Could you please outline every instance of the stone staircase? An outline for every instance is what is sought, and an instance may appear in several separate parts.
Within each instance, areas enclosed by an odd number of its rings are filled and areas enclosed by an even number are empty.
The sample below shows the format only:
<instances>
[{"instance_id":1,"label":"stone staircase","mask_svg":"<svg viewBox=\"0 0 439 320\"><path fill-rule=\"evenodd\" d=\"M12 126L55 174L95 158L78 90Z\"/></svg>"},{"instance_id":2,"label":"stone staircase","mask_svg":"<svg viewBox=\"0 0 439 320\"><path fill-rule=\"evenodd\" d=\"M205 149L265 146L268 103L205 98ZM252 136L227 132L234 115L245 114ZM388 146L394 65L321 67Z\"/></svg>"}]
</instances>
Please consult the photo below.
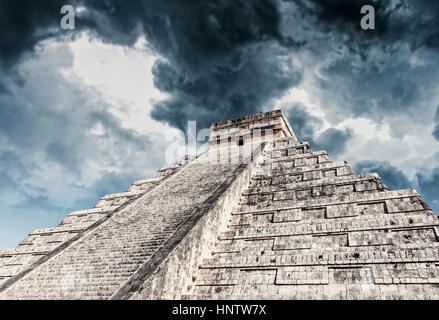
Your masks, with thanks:
<instances>
[{"instance_id":1,"label":"stone staircase","mask_svg":"<svg viewBox=\"0 0 439 320\"><path fill-rule=\"evenodd\" d=\"M148 179L135 181L126 192L117 194L106 195L97 203L93 209L77 211L71 212L58 226L51 228L38 229L29 234L15 249L0 250L0 288L9 279L19 274L28 268L33 266L39 262L43 263L42 259L46 258L53 252L77 238L83 231L98 225L107 219L118 210L137 199L159 184L164 179L176 172L180 166L171 166L159 170L156 177Z\"/></svg>"},{"instance_id":2,"label":"stone staircase","mask_svg":"<svg viewBox=\"0 0 439 320\"><path fill-rule=\"evenodd\" d=\"M128 193L106 196L102 198L90 215L99 214L117 206L124 206L104 222L77 240L42 264L38 266L6 288L0 295L1 299L107 299L141 266L146 262L192 213L227 177L238 165L205 163L201 160L183 166L173 175L159 183L152 189L145 185L151 181L135 182ZM67 216L67 222L76 219L78 212ZM62 224L57 228L64 228L68 225ZM154 179L154 184L159 181Z\"/></svg>"},{"instance_id":3,"label":"stone staircase","mask_svg":"<svg viewBox=\"0 0 439 320\"><path fill-rule=\"evenodd\" d=\"M243 193L238 207L230 212L228 230L220 234L210 257L205 259L194 279L192 293L182 294L185 299L400 299L439 299L439 220L414 189L389 191L377 174L355 175L346 162L331 162L326 152L312 152L308 143L298 143L292 138L284 138L273 142L272 152L266 152L265 165L271 164L271 173L253 176L249 188Z\"/></svg>"}]
</instances>

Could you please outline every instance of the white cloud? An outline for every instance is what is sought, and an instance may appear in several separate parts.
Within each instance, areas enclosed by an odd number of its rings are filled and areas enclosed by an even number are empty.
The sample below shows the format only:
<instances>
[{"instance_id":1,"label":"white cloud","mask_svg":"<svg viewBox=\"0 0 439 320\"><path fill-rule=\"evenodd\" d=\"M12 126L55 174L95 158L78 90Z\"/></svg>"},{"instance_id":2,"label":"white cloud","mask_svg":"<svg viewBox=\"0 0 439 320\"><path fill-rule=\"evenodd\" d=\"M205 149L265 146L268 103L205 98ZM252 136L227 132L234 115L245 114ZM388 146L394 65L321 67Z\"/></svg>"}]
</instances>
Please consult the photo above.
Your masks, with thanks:
<instances>
[{"instance_id":1,"label":"white cloud","mask_svg":"<svg viewBox=\"0 0 439 320\"><path fill-rule=\"evenodd\" d=\"M85 32L79 38L68 44L73 57L73 64L71 68L64 70L63 75L71 81L80 82L101 94L101 98L112 107L110 111L117 116L121 118L123 126L134 129L140 133L147 134L154 132L162 132L169 130L168 126L153 120L149 116L154 101L163 99L167 96L154 87L153 78L151 70L158 57L147 49L147 44L145 38L140 38L134 47L130 48L105 43L91 38Z\"/></svg>"}]
</instances>

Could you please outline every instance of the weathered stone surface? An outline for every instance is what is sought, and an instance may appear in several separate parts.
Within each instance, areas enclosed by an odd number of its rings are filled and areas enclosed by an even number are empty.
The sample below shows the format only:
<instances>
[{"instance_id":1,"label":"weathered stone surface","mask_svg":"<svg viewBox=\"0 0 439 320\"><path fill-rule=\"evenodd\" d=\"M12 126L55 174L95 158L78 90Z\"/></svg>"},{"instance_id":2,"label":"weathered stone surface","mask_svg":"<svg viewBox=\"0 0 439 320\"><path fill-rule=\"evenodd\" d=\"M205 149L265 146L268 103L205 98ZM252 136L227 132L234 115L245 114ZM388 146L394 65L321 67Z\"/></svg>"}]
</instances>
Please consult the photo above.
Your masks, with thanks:
<instances>
[{"instance_id":1,"label":"weathered stone surface","mask_svg":"<svg viewBox=\"0 0 439 320\"><path fill-rule=\"evenodd\" d=\"M266 157L272 156L272 173L254 178L240 200L238 209L231 212L232 218L228 230L220 234L216 250L212 250L212 257L206 257L198 272L204 276L202 285L197 283L191 293L183 295L189 299L199 298L208 299L227 298L242 299L266 298L277 299L439 299L437 280L439 249L438 240L439 220L414 190L389 191L377 174L355 175L345 162L332 163L325 152L312 152L306 144L296 144L294 139L284 138L272 141L273 153L266 153ZM226 272L230 275L233 269L238 275L244 270L270 270L271 275L252 283L242 277L225 287L217 283L209 287L206 274Z\"/></svg>"}]
</instances>

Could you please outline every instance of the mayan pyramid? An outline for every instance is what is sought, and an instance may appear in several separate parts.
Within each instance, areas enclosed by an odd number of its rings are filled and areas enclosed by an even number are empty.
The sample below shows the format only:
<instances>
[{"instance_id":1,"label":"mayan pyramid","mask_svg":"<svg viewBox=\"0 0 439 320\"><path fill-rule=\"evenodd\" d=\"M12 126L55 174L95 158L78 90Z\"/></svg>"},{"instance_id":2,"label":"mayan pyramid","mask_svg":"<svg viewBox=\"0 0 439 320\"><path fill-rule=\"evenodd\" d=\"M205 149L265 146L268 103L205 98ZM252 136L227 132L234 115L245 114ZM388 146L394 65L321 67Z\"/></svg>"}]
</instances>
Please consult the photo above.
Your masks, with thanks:
<instances>
[{"instance_id":1,"label":"mayan pyramid","mask_svg":"<svg viewBox=\"0 0 439 320\"><path fill-rule=\"evenodd\" d=\"M159 170L155 178L134 182L126 192L104 196L93 209L71 213L55 228L35 230L14 249L0 251L0 299L439 299L439 220L415 190L389 190L377 174L356 175L346 162L332 162L325 151L312 152L309 144L297 140L282 111L273 111L212 124L209 151L192 157L186 157L178 165Z\"/></svg>"}]
</instances>

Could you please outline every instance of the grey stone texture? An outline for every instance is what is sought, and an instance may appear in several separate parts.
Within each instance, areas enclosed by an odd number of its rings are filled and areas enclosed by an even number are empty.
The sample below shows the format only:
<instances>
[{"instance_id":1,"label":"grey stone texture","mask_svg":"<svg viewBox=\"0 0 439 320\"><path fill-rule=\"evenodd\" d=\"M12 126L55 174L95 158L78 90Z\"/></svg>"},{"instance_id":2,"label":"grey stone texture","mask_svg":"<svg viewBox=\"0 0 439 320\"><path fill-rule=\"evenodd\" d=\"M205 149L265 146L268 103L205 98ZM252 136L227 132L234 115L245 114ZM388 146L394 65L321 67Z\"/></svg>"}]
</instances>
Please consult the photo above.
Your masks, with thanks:
<instances>
[{"instance_id":1,"label":"grey stone texture","mask_svg":"<svg viewBox=\"0 0 439 320\"><path fill-rule=\"evenodd\" d=\"M57 228L35 230L14 250L0 250L0 299L439 299L439 220L415 190L389 190L377 174L356 175L346 162L332 162L325 151L312 151L308 143L298 141L281 110L211 124L210 151L196 157L185 157L179 165L160 170L155 178L135 182L125 193L104 196L93 209L69 214Z\"/></svg>"}]
</instances>

